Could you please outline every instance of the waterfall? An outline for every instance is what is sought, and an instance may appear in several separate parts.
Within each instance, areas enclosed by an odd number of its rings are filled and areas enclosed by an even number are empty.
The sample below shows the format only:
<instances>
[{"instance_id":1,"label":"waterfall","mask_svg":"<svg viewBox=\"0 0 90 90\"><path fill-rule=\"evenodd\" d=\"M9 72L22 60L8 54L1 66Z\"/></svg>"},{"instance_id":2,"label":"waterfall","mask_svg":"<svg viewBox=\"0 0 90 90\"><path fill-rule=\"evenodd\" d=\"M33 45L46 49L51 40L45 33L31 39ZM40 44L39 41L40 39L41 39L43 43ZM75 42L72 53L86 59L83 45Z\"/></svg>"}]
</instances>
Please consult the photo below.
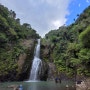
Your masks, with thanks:
<instances>
[{"instance_id":1,"label":"waterfall","mask_svg":"<svg viewBox=\"0 0 90 90\"><path fill-rule=\"evenodd\" d=\"M34 57L31 70L30 75L30 76L29 80L39 80L39 76L38 78L39 74L39 70L41 66L41 59L39 58L40 56L40 39L38 39L38 42L36 46L35 51Z\"/></svg>"}]
</instances>

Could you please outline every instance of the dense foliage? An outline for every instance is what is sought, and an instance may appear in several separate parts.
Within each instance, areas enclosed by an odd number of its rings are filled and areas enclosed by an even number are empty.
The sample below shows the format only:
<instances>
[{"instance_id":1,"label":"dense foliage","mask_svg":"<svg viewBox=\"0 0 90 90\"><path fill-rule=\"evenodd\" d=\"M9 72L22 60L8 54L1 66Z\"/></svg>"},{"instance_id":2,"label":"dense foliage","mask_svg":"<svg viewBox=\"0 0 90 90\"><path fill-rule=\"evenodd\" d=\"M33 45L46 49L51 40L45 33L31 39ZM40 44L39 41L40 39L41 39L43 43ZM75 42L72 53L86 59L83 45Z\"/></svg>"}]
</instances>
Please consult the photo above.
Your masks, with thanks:
<instances>
[{"instance_id":1,"label":"dense foliage","mask_svg":"<svg viewBox=\"0 0 90 90\"><path fill-rule=\"evenodd\" d=\"M77 20L72 24L68 26L63 26L56 30L51 30L47 35L46 33L45 38L42 39L41 46L41 58L47 62L51 62L55 64L59 73L65 73L70 76L73 76L77 74L77 75L90 76L90 6L84 10L79 16L77 13ZM8 8L7 8L2 5L0 5L0 79L1 77L0 81L2 81L2 78L9 78L14 80L13 75L14 77L18 73L19 73L17 61L20 55L21 54L26 52L27 51L25 46L22 45L23 41L26 40L35 39L39 38L39 36L34 29L32 29L31 25L27 23L25 23L21 25L20 23L20 19L18 18L16 18L16 14L15 12L11 10L9 12ZM26 68L27 68L27 66L23 67ZM29 52L28 56L30 54ZM25 74L26 73L22 74L25 75Z\"/></svg>"},{"instance_id":2,"label":"dense foliage","mask_svg":"<svg viewBox=\"0 0 90 90\"><path fill-rule=\"evenodd\" d=\"M55 64L58 70L58 72L62 73L63 72L70 76L77 75L75 74L79 75L90 76L90 6L84 10L80 15L77 15L77 20L72 24L68 26L63 26L56 30L53 30L51 31L47 34L46 34L45 38L42 39L42 45L44 46L48 46L49 53L49 57L43 57L45 58L41 57L45 60L47 59L50 62L56 63Z\"/></svg>"},{"instance_id":3,"label":"dense foliage","mask_svg":"<svg viewBox=\"0 0 90 90\"><path fill-rule=\"evenodd\" d=\"M0 5L0 77L8 75L6 78L11 77L12 77L12 74L16 75L17 69L18 68L17 63L18 57L21 53L25 52L25 47L21 44L23 40L28 39L34 39L39 38L39 36L34 29L32 29L30 24L26 23L25 23L21 25L20 23L20 19L18 18L16 18L16 14L15 12L11 10L9 12L8 8L7 8L2 5Z\"/></svg>"}]
</instances>

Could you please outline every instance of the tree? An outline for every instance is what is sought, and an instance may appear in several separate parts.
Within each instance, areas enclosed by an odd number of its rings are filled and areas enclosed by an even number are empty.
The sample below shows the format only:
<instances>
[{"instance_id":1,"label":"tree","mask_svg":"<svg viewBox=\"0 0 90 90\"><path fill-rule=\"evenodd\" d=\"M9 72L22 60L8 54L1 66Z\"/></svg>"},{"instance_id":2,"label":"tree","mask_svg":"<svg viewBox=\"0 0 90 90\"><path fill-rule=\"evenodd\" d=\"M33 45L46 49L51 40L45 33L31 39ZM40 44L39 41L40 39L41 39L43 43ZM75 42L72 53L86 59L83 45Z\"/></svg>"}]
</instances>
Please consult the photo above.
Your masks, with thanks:
<instances>
[{"instance_id":1,"label":"tree","mask_svg":"<svg viewBox=\"0 0 90 90\"><path fill-rule=\"evenodd\" d=\"M11 17L15 19L16 17L16 13L14 11L10 10L10 17Z\"/></svg>"},{"instance_id":2,"label":"tree","mask_svg":"<svg viewBox=\"0 0 90 90\"><path fill-rule=\"evenodd\" d=\"M90 26L89 26L79 35L79 39L84 47L89 48L90 48Z\"/></svg>"},{"instance_id":3,"label":"tree","mask_svg":"<svg viewBox=\"0 0 90 90\"><path fill-rule=\"evenodd\" d=\"M31 28L31 25L27 23L24 23L23 26L27 28Z\"/></svg>"}]
</instances>

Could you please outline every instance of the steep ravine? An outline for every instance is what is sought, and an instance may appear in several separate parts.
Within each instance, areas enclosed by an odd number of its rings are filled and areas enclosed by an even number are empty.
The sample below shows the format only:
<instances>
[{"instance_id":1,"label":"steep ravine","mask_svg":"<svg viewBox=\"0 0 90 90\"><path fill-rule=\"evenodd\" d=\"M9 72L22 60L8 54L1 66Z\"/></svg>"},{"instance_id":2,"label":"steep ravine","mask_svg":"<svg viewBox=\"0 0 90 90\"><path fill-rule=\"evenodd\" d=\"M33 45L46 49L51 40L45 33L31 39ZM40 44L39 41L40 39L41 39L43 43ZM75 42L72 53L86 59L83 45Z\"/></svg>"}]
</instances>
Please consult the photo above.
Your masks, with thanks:
<instances>
[{"instance_id":1,"label":"steep ravine","mask_svg":"<svg viewBox=\"0 0 90 90\"><path fill-rule=\"evenodd\" d=\"M32 64L32 59L33 61L34 55L35 47L37 43L37 40L31 39L33 40L25 40L22 42L22 46L23 44L26 48L26 52L22 54L20 54L18 61L18 69L17 78L16 76L17 80L21 81L26 80L28 80L29 77ZM42 65L40 71L37 73L39 73L39 77L41 81L46 81L48 78L48 73L50 73L51 72L49 68L50 68L49 65L50 67L49 63L44 61L44 59L42 59ZM40 53L42 51L41 49Z\"/></svg>"}]
</instances>

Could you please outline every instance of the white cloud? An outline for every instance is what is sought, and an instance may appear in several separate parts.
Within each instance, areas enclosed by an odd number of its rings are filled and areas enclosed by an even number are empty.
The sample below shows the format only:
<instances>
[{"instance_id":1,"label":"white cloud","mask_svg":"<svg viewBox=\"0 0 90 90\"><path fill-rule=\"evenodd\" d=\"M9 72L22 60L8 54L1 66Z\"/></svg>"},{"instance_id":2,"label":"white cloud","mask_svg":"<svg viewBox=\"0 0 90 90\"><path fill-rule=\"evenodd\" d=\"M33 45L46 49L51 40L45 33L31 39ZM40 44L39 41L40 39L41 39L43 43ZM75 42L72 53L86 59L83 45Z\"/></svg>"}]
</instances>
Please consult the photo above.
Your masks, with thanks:
<instances>
[{"instance_id":1,"label":"white cloud","mask_svg":"<svg viewBox=\"0 0 90 90\"><path fill-rule=\"evenodd\" d=\"M22 23L26 22L31 24L32 27L42 36L44 36L44 34L53 29L55 29L65 24L67 20L66 16L69 14L68 7L71 0L22 0L24 1L20 0L1 0L0 2L10 9L14 10L16 13L18 15L16 16L20 18Z\"/></svg>"},{"instance_id":2,"label":"white cloud","mask_svg":"<svg viewBox=\"0 0 90 90\"><path fill-rule=\"evenodd\" d=\"M88 3L90 2L89 0L88 0L85 1Z\"/></svg>"},{"instance_id":3,"label":"white cloud","mask_svg":"<svg viewBox=\"0 0 90 90\"><path fill-rule=\"evenodd\" d=\"M62 25L62 24L63 23L58 20L57 20L53 22L54 27L58 28L58 27Z\"/></svg>"},{"instance_id":4,"label":"white cloud","mask_svg":"<svg viewBox=\"0 0 90 90\"><path fill-rule=\"evenodd\" d=\"M59 29L57 28L65 24L66 20L67 19L63 19L61 20L57 20L52 22L53 28Z\"/></svg>"}]
</instances>

